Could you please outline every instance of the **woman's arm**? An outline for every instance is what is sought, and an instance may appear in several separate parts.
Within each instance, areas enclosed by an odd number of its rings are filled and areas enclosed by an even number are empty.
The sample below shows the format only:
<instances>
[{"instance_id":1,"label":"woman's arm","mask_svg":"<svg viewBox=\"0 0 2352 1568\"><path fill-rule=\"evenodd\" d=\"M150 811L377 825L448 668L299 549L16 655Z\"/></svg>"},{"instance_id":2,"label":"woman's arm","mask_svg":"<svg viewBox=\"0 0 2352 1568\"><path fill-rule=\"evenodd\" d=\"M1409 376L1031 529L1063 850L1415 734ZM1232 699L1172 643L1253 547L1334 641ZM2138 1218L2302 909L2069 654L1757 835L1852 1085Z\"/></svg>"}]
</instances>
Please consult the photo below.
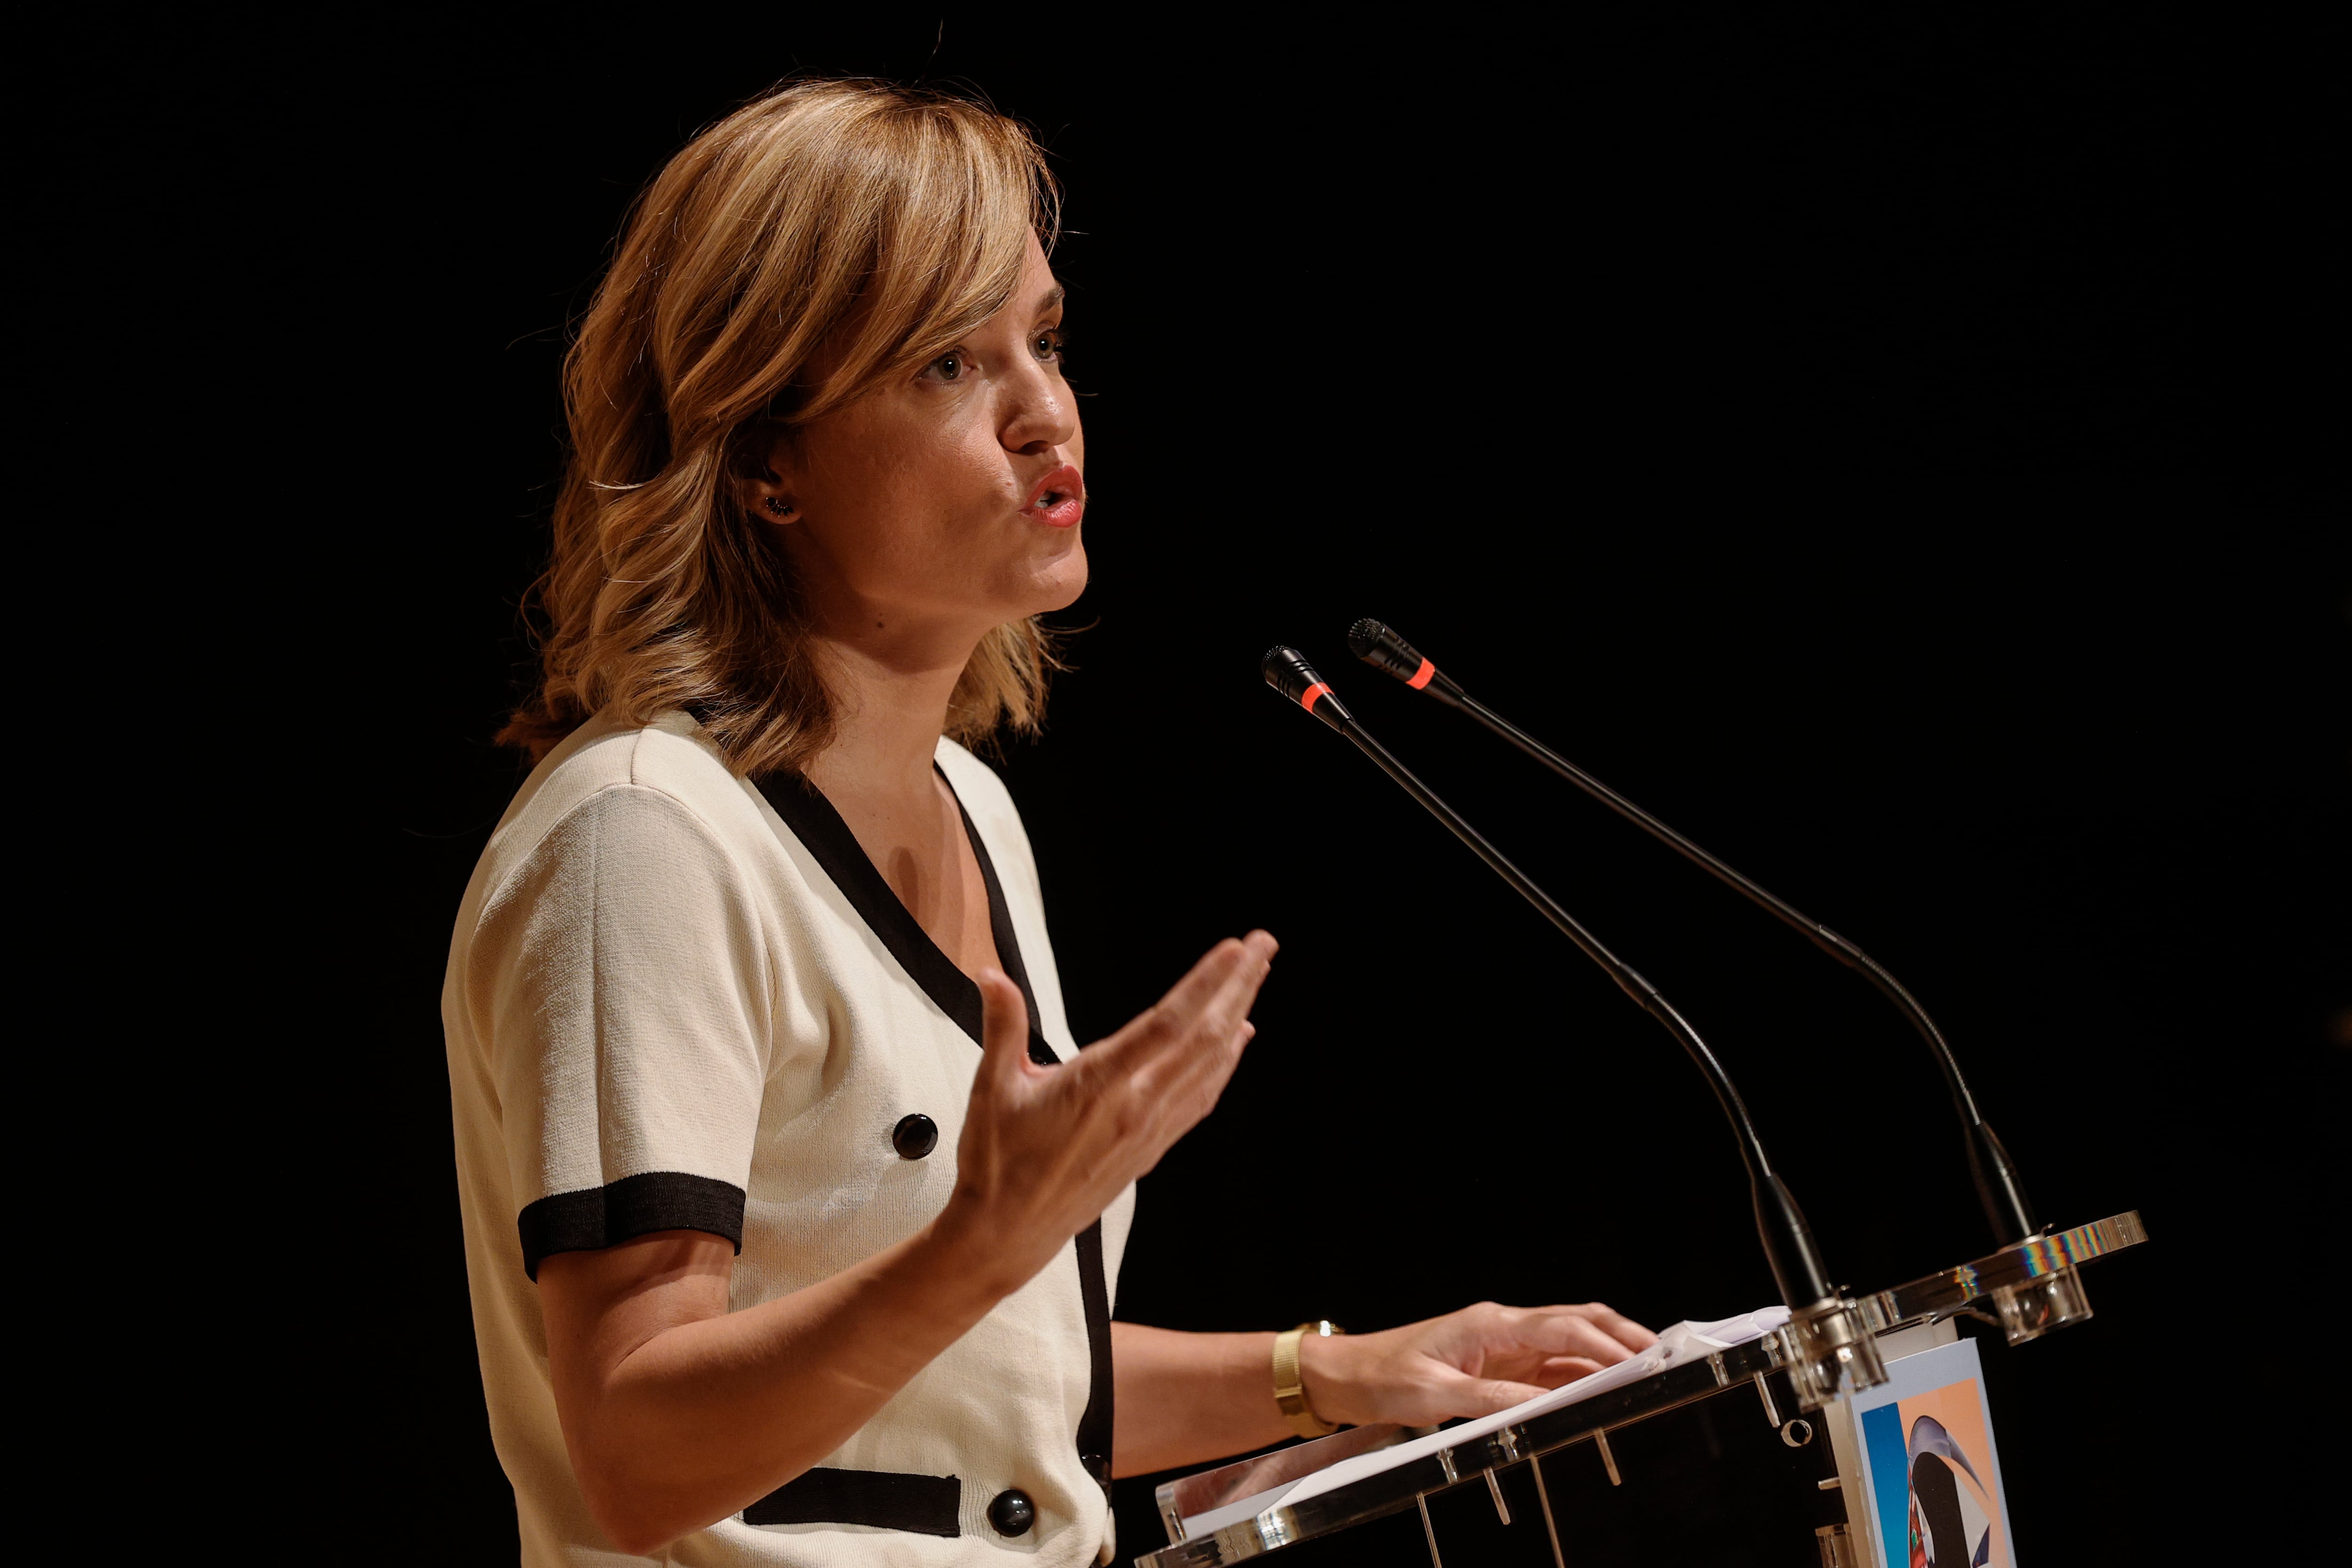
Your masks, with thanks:
<instances>
[{"instance_id":1,"label":"woman's arm","mask_svg":"<svg viewBox=\"0 0 2352 1568\"><path fill-rule=\"evenodd\" d=\"M597 1251L552 1254L539 1275L556 1410L589 1512L617 1548L640 1555L737 1510L806 1470L866 1423L915 1373L1039 1270L1213 1105L1254 1029L1244 1019L1276 950L1271 937L1259 931L1215 948L1158 1005L1115 1035L1056 1068L1028 1062L1026 1016L1018 988L993 970L982 973L985 1044L958 1149L956 1189L940 1217L915 1236L824 1281L740 1312L728 1312L730 1246L701 1232L667 1231Z\"/></svg>"},{"instance_id":2,"label":"woman's arm","mask_svg":"<svg viewBox=\"0 0 2352 1568\"><path fill-rule=\"evenodd\" d=\"M1274 1332L1194 1333L1114 1321L1112 1331L1115 1381L1114 1469L1118 1476L1139 1475L1197 1464L1268 1446L1294 1435L1273 1400L1270 1374Z\"/></svg>"},{"instance_id":3,"label":"woman's arm","mask_svg":"<svg viewBox=\"0 0 2352 1568\"><path fill-rule=\"evenodd\" d=\"M573 1469L593 1517L620 1551L641 1555L743 1507L813 1466L873 1417L884 1403L1018 1285L978 1234L942 1216L918 1235L814 1286L739 1313L727 1310L733 1255L729 1242L699 1231L659 1232L600 1250L553 1254L542 1261L540 1281L558 1411Z\"/></svg>"},{"instance_id":4,"label":"woman's arm","mask_svg":"<svg viewBox=\"0 0 2352 1568\"><path fill-rule=\"evenodd\" d=\"M1328 1424L1390 1422L1423 1426L1454 1417L1490 1415L1618 1362L1655 1342L1655 1334L1599 1303L1524 1310L1482 1302L1448 1315L1371 1334L1302 1338L1299 1366L1308 1406ZM1113 1331L1116 1381L1115 1465L1119 1475L1145 1474L1204 1462L1269 1445L1293 1435L1272 1396L1272 1333L1189 1333L1115 1322Z\"/></svg>"}]
</instances>

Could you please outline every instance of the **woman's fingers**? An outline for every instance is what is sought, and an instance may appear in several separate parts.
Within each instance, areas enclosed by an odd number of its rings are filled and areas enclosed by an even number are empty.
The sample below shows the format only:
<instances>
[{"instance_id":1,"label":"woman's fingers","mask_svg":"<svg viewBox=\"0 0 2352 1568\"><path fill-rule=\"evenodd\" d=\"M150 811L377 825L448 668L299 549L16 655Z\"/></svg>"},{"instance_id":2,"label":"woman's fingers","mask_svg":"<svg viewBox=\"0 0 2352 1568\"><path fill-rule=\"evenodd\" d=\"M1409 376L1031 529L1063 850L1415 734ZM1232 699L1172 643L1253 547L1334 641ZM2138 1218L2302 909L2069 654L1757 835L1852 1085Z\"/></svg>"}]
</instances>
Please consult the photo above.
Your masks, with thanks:
<instances>
[{"instance_id":1,"label":"woman's fingers","mask_svg":"<svg viewBox=\"0 0 2352 1568\"><path fill-rule=\"evenodd\" d=\"M1270 935L1259 930L1240 940L1228 939L1213 949L1157 1004L1151 1014L1179 1039L1204 1027L1222 1040L1245 1017L1268 971L1276 946Z\"/></svg>"},{"instance_id":2,"label":"woman's fingers","mask_svg":"<svg viewBox=\"0 0 2352 1568\"><path fill-rule=\"evenodd\" d=\"M1557 1388L1603 1370L1600 1363L1588 1358L1570 1356L1548 1358L1534 1377L1535 1381L1549 1388Z\"/></svg>"},{"instance_id":3,"label":"woman's fingers","mask_svg":"<svg viewBox=\"0 0 2352 1568\"><path fill-rule=\"evenodd\" d=\"M1570 1311L1591 1323L1627 1350L1647 1350L1658 1342L1658 1336L1604 1302L1585 1302L1580 1307L1545 1307L1545 1311Z\"/></svg>"},{"instance_id":4,"label":"woman's fingers","mask_svg":"<svg viewBox=\"0 0 2352 1568\"><path fill-rule=\"evenodd\" d=\"M961 1160L999 1216L992 1223L1020 1230L1033 1219L1057 1231L1071 1213L1095 1213L1125 1184L1150 1169L1172 1143L1211 1110L1253 1029L1244 1017L1274 950L1271 937L1255 931L1248 939L1220 943L1151 1011L1056 1071L1029 1066L1031 1022L1019 988L995 968L982 969L976 977L982 1003L982 1061L974 1079Z\"/></svg>"},{"instance_id":5,"label":"woman's fingers","mask_svg":"<svg viewBox=\"0 0 2352 1568\"><path fill-rule=\"evenodd\" d=\"M1636 1352L1646 1349L1657 1342L1658 1335L1644 1326L1625 1317L1604 1304L1596 1302L1561 1309L1581 1315L1621 1343Z\"/></svg>"},{"instance_id":6,"label":"woman's fingers","mask_svg":"<svg viewBox=\"0 0 2352 1568\"><path fill-rule=\"evenodd\" d=\"M1640 1352L1588 1320L1571 1320L1581 1326L1567 1331L1561 1342L1551 1348L1553 1353L1584 1357L1604 1366L1612 1365L1638 1355Z\"/></svg>"},{"instance_id":7,"label":"woman's fingers","mask_svg":"<svg viewBox=\"0 0 2352 1568\"><path fill-rule=\"evenodd\" d=\"M1139 1175L1151 1169L1167 1150L1213 1111L1246 1045L1255 1033L1255 1026L1244 1020L1222 1042L1202 1036L1190 1049L1169 1053L1141 1063L1108 1087L1108 1093L1123 1097L1139 1110L1129 1124L1135 1130L1134 1151L1142 1163Z\"/></svg>"},{"instance_id":8,"label":"woman's fingers","mask_svg":"<svg viewBox=\"0 0 2352 1568\"><path fill-rule=\"evenodd\" d=\"M959 1209L1000 1239L1000 1249L1047 1256L1109 1203L1120 1187L1152 1168L1171 1145L1211 1110L1254 1029L1245 1019L1275 948L1271 937L1255 931L1246 939L1219 943L1150 1012L1057 1069L1030 1065L1032 1022L1019 987L993 967L979 971L982 1050L959 1148Z\"/></svg>"},{"instance_id":9,"label":"woman's fingers","mask_svg":"<svg viewBox=\"0 0 2352 1568\"><path fill-rule=\"evenodd\" d=\"M1201 959L1157 1005L1087 1054L1097 1058L1097 1071L1138 1070L1148 1061L1202 1043L1204 1033L1215 1043L1228 1043L1247 1013L1268 970L1276 945L1271 936L1260 930L1243 939L1222 942Z\"/></svg>"},{"instance_id":10,"label":"woman's fingers","mask_svg":"<svg viewBox=\"0 0 2352 1568\"><path fill-rule=\"evenodd\" d=\"M1589 1357L1603 1364L1614 1364L1656 1342L1655 1334L1602 1305L1594 1303L1527 1310L1494 1309L1481 1326L1491 1348L1500 1352L1507 1343L1547 1354L1568 1354Z\"/></svg>"},{"instance_id":11,"label":"woman's fingers","mask_svg":"<svg viewBox=\"0 0 2352 1568\"><path fill-rule=\"evenodd\" d=\"M1087 1087L1108 1105L1125 1105L1129 1112L1121 1119L1139 1173L1150 1170L1173 1143L1212 1110L1255 1030L1246 1016L1266 974L1276 943L1263 931L1217 944L1155 1006L1109 1039L1082 1053L1077 1065L1086 1070Z\"/></svg>"},{"instance_id":12,"label":"woman's fingers","mask_svg":"<svg viewBox=\"0 0 2352 1568\"><path fill-rule=\"evenodd\" d=\"M1547 1353L1586 1357L1605 1367L1630 1359L1637 1352L1581 1315L1564 1313L1547 1317L1533 1347Z\"/></svg>"}]
</instances>

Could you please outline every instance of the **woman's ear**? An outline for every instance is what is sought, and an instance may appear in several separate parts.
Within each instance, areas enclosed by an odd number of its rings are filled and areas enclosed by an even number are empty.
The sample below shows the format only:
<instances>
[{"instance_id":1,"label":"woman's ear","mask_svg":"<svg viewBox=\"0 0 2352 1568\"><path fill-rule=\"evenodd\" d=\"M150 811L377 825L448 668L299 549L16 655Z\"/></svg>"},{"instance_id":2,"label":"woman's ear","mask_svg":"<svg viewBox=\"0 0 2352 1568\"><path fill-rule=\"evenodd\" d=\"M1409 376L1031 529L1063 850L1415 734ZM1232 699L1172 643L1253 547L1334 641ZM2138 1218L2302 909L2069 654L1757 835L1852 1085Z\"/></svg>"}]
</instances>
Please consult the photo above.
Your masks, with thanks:
<instances>
[{"instance_id":1,"label":"woman's ear","mask_svg":"<svg viewBox=\"0 0 2352 1568\"><path fill-rule=\"evenodd\" d=\"M742 480L749 507L764 521L785 524L797 520L800 514L791 491L790 477L794 470L793 446L789 431L779 426L768 438L764 451L757 444L751 447Z\"/></svg>"}]
</instances>

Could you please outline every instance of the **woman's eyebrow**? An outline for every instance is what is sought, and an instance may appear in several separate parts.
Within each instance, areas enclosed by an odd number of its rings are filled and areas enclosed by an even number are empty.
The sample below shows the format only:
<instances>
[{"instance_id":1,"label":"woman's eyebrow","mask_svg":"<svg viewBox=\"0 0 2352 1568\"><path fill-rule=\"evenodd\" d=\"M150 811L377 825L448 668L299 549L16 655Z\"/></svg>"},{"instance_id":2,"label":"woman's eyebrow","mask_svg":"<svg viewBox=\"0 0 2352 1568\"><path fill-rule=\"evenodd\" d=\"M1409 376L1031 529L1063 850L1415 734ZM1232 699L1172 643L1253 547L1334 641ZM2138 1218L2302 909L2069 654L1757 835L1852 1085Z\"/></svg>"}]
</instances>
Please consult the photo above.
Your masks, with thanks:
<instances>
[{"instance_id":1,"label":"woman's eyebrow","mask_svg":"<svg viewBox=\"0 0 2352 1568\"><path fill-rule=\"evenodd\" d=\"M1036 316L1043 316L1060 307L1065 300L1066 289L1058 284L1042 297L1034 312Z\"/></svg>"}]
</instances>

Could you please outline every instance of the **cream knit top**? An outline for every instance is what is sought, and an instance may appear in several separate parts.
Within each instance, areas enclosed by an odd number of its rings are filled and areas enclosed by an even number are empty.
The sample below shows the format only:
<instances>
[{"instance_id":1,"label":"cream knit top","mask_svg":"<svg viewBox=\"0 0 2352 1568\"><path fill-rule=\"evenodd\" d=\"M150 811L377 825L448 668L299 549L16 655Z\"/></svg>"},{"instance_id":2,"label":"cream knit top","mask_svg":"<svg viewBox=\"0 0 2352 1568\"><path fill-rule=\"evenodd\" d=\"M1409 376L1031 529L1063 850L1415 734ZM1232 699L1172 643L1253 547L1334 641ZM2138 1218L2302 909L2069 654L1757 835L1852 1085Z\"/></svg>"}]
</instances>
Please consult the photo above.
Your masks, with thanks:
<instances>
[{"instance_id":1,"label":"cream knit top","mask_svg":"<svg viewBox=\"0 0 2352 1568\"><path fill-rule=\"evenodd\" d=\"M541 1257L669 1228L704 1229L737 1246L730 1310L750 1307L820 1280L910 1235L940 1211L952 1189L962 1115L979 1058L979 991L924 934L821 795L795 776L752 782L733 775L691 719L677 713L642 727L588 724L535 769L498 826L468 886L453 937L443 1005L470 1292L495 1447L516 1493L526 1566L643 1563L612 1550L586 1515L557 1422L534 1278ZM1109 1556L1109 1304L1133 1210L1131 1188L1047 1268L926 1368L821 1466L738 1515L677 1542L659 1561L699 1568L1090 1564ZM943 739L936 763L961 803L989 891L999 962L1029 996L1034 1058L1073 1056L1031 850L1015 807L991 769ZM1014 1490L1031 1501L1034 1524L1007 1535L1000 1505Z\"/></svg>"}]
</instances>

